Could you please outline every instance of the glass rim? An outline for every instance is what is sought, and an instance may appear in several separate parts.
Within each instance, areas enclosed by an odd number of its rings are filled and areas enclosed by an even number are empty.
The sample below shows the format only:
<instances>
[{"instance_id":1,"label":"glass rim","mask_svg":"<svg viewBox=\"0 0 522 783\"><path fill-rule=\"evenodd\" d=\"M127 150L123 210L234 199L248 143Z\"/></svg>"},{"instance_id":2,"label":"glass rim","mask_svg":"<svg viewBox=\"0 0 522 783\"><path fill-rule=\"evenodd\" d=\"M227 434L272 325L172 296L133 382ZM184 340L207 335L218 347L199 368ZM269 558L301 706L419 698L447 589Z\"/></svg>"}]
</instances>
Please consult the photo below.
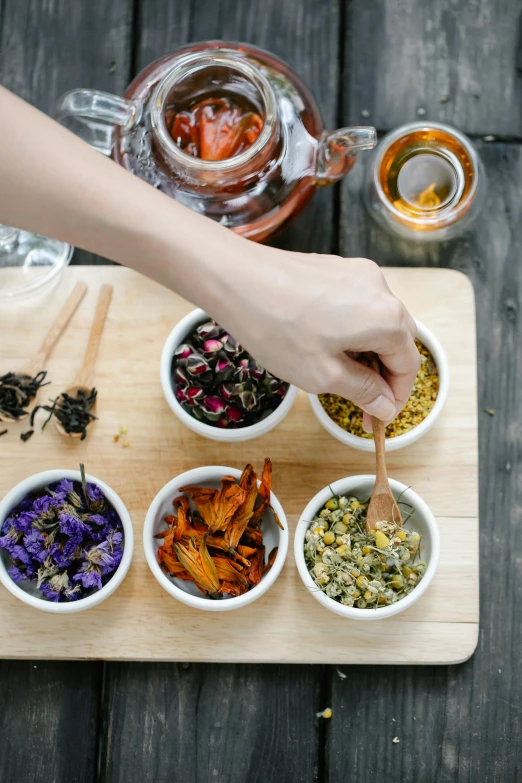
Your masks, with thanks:
<instances>
[{"instance_id":1,"label":"glass rim","mask_svg":"<svg viewBox=\"0 0 522 783\"><path fill-rule=\"evenodd\" d=\"M185 56L173 67L156 88L152 97L151 122L152 128L163 148L178 164L195 172L209 172L222 173L234 170L252 160L263 148L271 138L276 124L276 100L270 83L260 71L241 57L228 54L214 54L210 51ZM250 147L238 155L219 161L202 160L187 154L176 145L167 130L164 110L166 101L172 89L179 80L210 66L220 66L237 71L255 86L261 97L264 113L263 127L258 137Z\"/></svg>"}]
</instances>

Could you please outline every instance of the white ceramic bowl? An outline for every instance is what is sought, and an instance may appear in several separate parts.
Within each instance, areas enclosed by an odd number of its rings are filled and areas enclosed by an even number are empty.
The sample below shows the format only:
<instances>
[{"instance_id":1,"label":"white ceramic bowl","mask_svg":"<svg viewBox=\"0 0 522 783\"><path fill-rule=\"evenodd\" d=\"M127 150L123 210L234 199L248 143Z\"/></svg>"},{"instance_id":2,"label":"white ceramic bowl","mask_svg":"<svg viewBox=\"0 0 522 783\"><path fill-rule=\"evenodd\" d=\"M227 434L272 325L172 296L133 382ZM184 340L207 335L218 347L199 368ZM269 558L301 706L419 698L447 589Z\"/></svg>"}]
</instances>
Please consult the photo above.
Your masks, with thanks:
<instances>
[{"instance_id":1,"label":"white ceramic bowl","mask_svg":"<svg viewBox=\"0 0 522 783\"><path fill-rule=\"evenodd\" d=\"M259 598L273 585L282 569L286 558L288 547L288 527L284 511L275 494L271 492L271 503L284 529L278 527L269 508L263 516L262 527L266 558L274 547L278 545L278 551L272 567L261 579L260 583L241 596L225 597L221 600L216 600L205 597L193 583L167 576L161 569L157 561L157 552L162 540L153 538L155 534L165 529L164 517L173 513L172 500L178 496L180 487L194 485L219 488L223 477L228 475L240 479L241 471L234 468L219 466L208 466L194 469L186 472L175 478L162 488L150 505L144 524L143 541L146 558L152 572L160 584L170 595L191 607L216 612L232 610L243 607Z\"/></svg>"},{"instance_id":2,"label":"white ceramic bowl","mask_svg":"<svg viewBox=\"0 0 522 783\"><path fill-rule=\"evenodd\" d=\"M424 435L436 422L445 404L449 388L450 379L449 364L444 350L440 342L428 328L420 322L416 320L418 331L417 338L431 353L439 371L439 390L434 406L426 418L418 425L409 431L393 438L386 438L385 445L386 451L392 451L400 449L412 444ZM308 394L309 399L313 410L320 423L330 434L343 443L356 449L367 452L375 452L375 447L373 439L363 438L348 432L335 423L325 411L317 395Z\"/></svg>"},{"instance_id":3,"label":"white ceramic bowl","mask_svg":"<svg viewBox=\"0 0 522 783\"><path fill-rule=\"evenodd\" d=\"M277 426L286 416L294 404L298 391L296 387L290 386L283 400L275 411L264 419L253 425L234 429L221 429L200 421L189 414L178 401L175 395L175 384L172 377L172 361L175 349L184 342L189 333L199 324L211 319L202 309L196 309L183 318L172 331L166 341L162 353L160 367L160 379L165 398L170 408L185 425L198 434L210 439L223 442L240 442L259 437L267 433Z\"/></svg>"},{"instance_id":4,"label":"white ceramic bowl","mask_svg":"<svg viewBox=\"0 0 522 783\"><path fill-rule=\"evenodd\" d=\"M375 475L358 475L341 479L326 487L314 496L303 512L297 526L294 541L294 551L296 563L301 579L313 597L327 609L346 618L364 621L386 619L407 609L421 597L429 586L436 572L440 551L440 537L435 518L426 503L410 488L398 481L389 478L392 491L396 499L401 495L403 500L416 510L404 527L418 531L421 536L421 559L427 562L426 572L413 591L396 603L372 609L360 609L345 606L329 597L317 586L309 573L305 560L304 550L305 534L312 520L324 506L325 502L332 497L332 490L335 495L353 495L359 498L366 498L371 495L375 481Z\"/></svg>"},{"instance_id":5,"label":"white ceramic bowl","mask_svg":"<svg viewBox=\"0 0 522 783\"><path fill-rule=\"evenodd\" d=\"M4 550L0 550L0 581L12 594L33 608L56 614L67 614L83 611L99 604L111 595L121 584L129 568L132 559L134 540L132 521L126 508L119 496L106 484L97 478L87 474L87 481L98 486L119 516L122 523L124 536L122 560L110 580L99 590L86 597L75 601L55 603L47 599L38 592L32 582L17 583L12 580L8 573L11 562L9 554ZM72 470L51 470L32 475L22 481L9 491L0 503L0 529L8 515L29 492L64 479L72 481L81 481L80 471Z\"/></svg>"}]
</instances>

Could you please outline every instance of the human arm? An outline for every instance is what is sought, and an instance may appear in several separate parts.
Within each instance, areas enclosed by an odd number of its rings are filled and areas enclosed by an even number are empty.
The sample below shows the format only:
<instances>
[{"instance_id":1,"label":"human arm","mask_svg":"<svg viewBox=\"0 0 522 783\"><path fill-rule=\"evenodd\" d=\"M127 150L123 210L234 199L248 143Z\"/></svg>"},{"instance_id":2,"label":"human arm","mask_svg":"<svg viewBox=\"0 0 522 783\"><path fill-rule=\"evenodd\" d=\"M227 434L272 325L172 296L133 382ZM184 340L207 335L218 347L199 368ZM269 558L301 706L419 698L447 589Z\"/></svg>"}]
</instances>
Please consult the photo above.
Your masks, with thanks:
<instances>
[{"instance_id":1,"label":"human arm","mask_svg":"<svg viewBox=\"0 0 522 783\"><path fill-rule=\"evenodd\" d=\"M251 243L211 220L189 210L98 153L61 126L0 87L1 142L0 147L0 222L60 239L136 269L197 304L219 321L270 371L309 392L337 392L380 418L390 420L406 401L418 369L419 357L413 339L415 328L412 317L389 290L378 267L368 260L293 253ZM378 353L385 369L384 379L352 356L369 351Z\"/></svg>"}]
</instances>

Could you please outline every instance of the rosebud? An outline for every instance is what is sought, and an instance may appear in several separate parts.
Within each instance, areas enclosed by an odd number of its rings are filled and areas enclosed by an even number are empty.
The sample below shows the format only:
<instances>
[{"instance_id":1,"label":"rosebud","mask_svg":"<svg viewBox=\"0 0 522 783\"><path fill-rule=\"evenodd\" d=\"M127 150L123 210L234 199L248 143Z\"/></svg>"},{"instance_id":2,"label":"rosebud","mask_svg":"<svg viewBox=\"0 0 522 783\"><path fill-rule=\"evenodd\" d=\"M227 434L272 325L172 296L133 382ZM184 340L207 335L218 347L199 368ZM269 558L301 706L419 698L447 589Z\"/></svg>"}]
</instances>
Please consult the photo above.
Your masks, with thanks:
<instances>
[{"instance_id":1,"label":"rosebud","mask_svg":"<svg viewBox=\"0 0 522 783\"><path fill-rule=\"evenodd\" d=\"M215 354L223 348L223 345L221 341L216 339L209 339L204 342L203 347L204 352L211 355Z\"/></svg>"},{"instance_id":2,"label":"rosebud","mask_svg":"<svg viewBox=\"0 0 522 783\"><path fill-rule=\"evenodd\" d=\"M184 359L188 357L193 351L193 347L185 343L178 346L174 352L174 356L179 359Z\"/></svg>"},{"instance_id":3,"label":"rosebud","mask_svg":"<svg viewBox=\"0 0 522 783\"><path fill-rule=\"evenodd\" d=\"M191 354L187 359L186 369L190 375L197 376L201 375L204 373L211 371L210 365L208 363L204 358L195 354Z\"/></svg>"},{"instance_id":4,"label":"rosebud","mask_svg":"<svg viewBox=\"0 0 522 783\"><path fill-rule=\"evenodd\" d=\"M208 340L213 339L219 337L220 331L220 327L213 321L209 321L197 327L196 331L199 336L204 340Z\"/></svg>"}]
</instances>

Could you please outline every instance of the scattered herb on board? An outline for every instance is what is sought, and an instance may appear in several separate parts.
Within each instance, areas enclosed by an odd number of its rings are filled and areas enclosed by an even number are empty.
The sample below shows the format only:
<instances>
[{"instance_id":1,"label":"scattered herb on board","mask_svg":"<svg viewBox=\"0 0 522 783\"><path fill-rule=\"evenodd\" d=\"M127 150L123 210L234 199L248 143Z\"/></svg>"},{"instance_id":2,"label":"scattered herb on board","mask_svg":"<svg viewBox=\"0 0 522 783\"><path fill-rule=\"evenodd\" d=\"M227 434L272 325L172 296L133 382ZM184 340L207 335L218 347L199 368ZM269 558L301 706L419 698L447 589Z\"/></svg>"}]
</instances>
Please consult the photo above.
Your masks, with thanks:
<instances>
[{"instance_id":1,"label":"scattered herb on board","mask_svg":"<svg viewBox=\"0 0 522 783\"><path fill-rule=\"evenodd\" d=\"M97 392L94 387L87 395L81 388L74 397L64 393L52 401L50 405L44 405L36 406L31 416L31 426L33 426L36 412L40 409L44 410L50 414L42 426L42 431L54 415L68 434L81 434L81 440L84 440L87 434L87 426L97 418L92 412L90 412L96 401L97 396Z\"/></svg>"},{"instance_id":2,"label":"scattered herb on board","mask_svg":"<svg viewBox=\"0 0 522 783\"><path fill-rule=\"evenodd\" d=\"M20 434L20 439L24 442L28 441L32 436L34 434L34 430L30 428L30 430Z\"/></svg>"},{"instance_id":3,"label":"scattered herb on board","mask_svg":"<svg viewBox=\"0 0 522 783\"><path fill-rule=\"evenodd\" d=\"M121 443L122 448L126 448L130 447L130 440L126 437L128 434L128 428L120 426L119 433L113 436L113 441L116 443Z\"/></svg>"},{"instance_id":4,"label":"scattered herb on board","mask_svg":"<svg viewBox=\"0 0 522 783\"><path fill-rule=\"evenodd\" d=\"M332 709L328 707L323 710L323 711L316 713L316 717L320 718L329 719L332 717L333 713Z\"/></svg>"},{"instance_id":5,"label":"scattered herb on board","mask_svg":"<svg viewBox=\"0 0 522 783\"><path fill-rule=\"evenodd\" d=\"M265 459L261 483L258 489L256 474L250 464L246 466L239 481L232 477L223 477L220 490L205 487L189 486L180 488L186 495L175 498L173 504L177 514L164 517L169 528L154 536L164 540L157 553L158 561L163 571L170 576L193 582L207 597L217 599L224 595L238 596L246 592L259 583L262 577L272 566L277 553L277 548L272 550L265 565L265 551L261 526L263 514L270 505L271 475L272 467L270 460ZM196 506L193 510L188 499ZM274 513L276 524L281 525Z\"/></svg>"},{"instance_id":6,"label":"scattered herb on board","mask_svg":"<svg viewBox=\"0 0 522 783\"><path fill-rule=\"evenodd\" d=\"M389 605L398 601L412 591L425 573L427 563L417 560L420 554L421 538L419 534L385 521L377 523L376 529L368 534L366 527L367 502L362 502L355 497L333 496L314 519L306 533L304 551L308 569L316 585L329 597L347 606L363 609Z\"/></svg>"},{"instance_id":7,"label":"scattered herb on board","mask_svg":"<svg viewBox=\"0 0 522 783\"><path fill-rule=\"evenodd\" d=\"M0 377L0 417L17 421L24 418L28 413L28 408L42 386L48 385L49 382L44 382L47 374L44 370L32 378L25 374L18 374L9 372Z\"/></svg>"},{"instance_id":8,"label":"scattered herb on board","mask_svg":"<svg viewBox=\"0 0 522 783\"><path fill-rule=\"evenodd\" d=\"M82 482L65 479L29 493L7 516L0 531L0 548L8 553L12 563L7 572L16 583L34 582L44 599L57 602L78 600L102 588L111 578L120 563L123 552L123 528L120 518L96 484L86 482L84 470L81 464Z\"/></svg>"},{"instance_id":9,"label":"scattered herb on board","mask_svg":"<svg viewBox=\"0 0 522 783\"><path fill-rule=\"evenodd\" d=\"M0 431L0 437L6 434L7 434L8 430L7 429L3 429L5 430Z\"/></svg>"},{"instance_id":10,"label":"scattered herb on board","mask_svg":"<svg viewBox=\"0 0 522 783\"><path fill-rule=\"evenodd\" d=\"M420 424L428 415L434 406L439 389L439 376L437 367L429 350L416 339L416 344L421 356L421 365L410 397L404 408L399 415L386 429L386 437L392 438L404 434ZM373 438L373 434L364 432L362 424L363 420L363 414L360 408L340 396L333 394L320 394L319 399L325 411L334 422L344 430L356 436L369 439Z\"/></svg>"},{"instance_id":11,"label":"scattered herb on board","mask_svg":"<svg viewBox=\"0 0 522 783\"><path fill-rule=\"evenodd\" d=\"M271 414L282 402L289 388L288 384L272 375L256 362L233 337L212 320L199 325L174 352L173 371L176 398L187 412L196 419L220 428L237 428L251 425Z\"/></svg>"}]
</instances>

